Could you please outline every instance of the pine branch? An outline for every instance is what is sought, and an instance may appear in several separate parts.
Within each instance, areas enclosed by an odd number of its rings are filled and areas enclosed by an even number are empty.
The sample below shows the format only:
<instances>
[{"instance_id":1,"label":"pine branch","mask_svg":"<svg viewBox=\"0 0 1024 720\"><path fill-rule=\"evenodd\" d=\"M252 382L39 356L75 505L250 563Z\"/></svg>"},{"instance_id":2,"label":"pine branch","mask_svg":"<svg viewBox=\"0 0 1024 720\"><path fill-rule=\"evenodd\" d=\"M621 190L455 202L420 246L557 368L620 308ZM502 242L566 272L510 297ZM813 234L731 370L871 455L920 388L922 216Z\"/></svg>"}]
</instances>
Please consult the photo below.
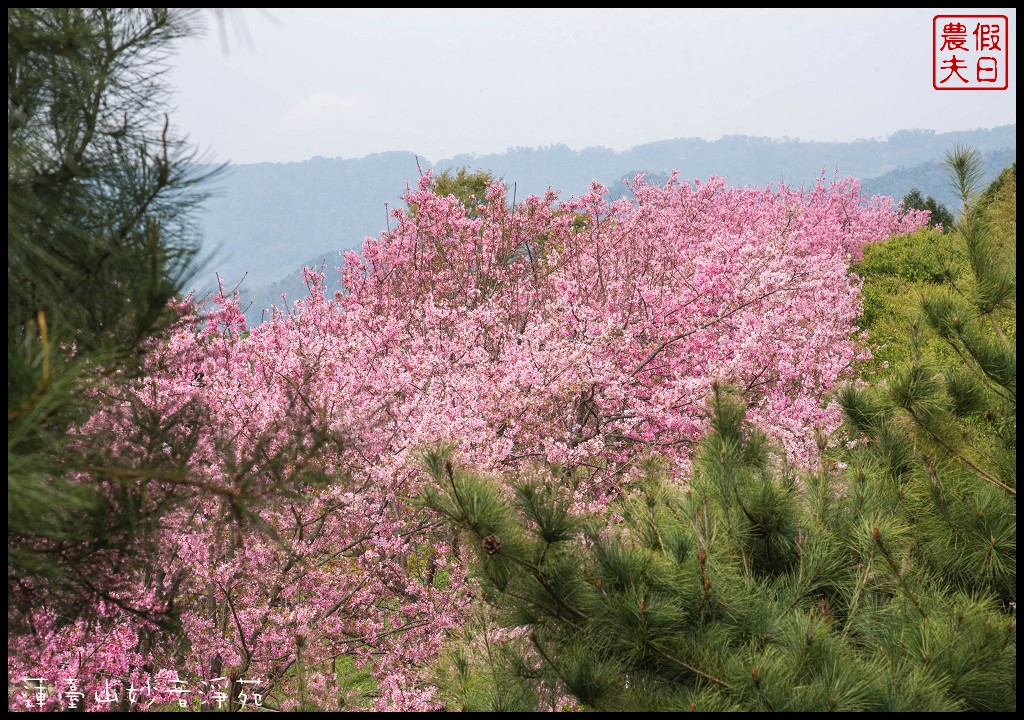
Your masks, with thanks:
<instances>
[{"instance_id":1,"label":"pine branch","mask_svg":"<svg viewBox=\"0 0 1024 720\"><path fill-rule=\"evenodd\" d=\"M872 537L875 543L881 551L887 562L903 588L907 596L923 618L927 619L927 616L922 607L910 589L903 574L900 570L898 565L887 547L882 540L880 529L876 527L872 529Z\"/></svg>"}]
</instances>

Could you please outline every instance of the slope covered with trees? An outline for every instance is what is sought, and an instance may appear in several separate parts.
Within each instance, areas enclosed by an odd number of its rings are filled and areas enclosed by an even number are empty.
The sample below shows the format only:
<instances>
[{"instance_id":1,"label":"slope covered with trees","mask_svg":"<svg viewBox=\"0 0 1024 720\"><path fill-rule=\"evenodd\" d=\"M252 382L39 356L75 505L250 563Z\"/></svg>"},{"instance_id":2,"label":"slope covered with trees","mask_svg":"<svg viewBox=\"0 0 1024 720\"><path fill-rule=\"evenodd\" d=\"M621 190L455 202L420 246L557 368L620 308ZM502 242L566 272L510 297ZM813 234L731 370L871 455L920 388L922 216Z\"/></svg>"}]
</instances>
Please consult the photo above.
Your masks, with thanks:
<instances>
[{"instance_id":1,"label":"slope covered with trees","mask_svg":"<svg viewBox=\"0 0 1024 720\"><path fill-rule=\"evenodd\" d=\"M196 164L165 118L157 62L173 39L194 31L194 13L157 9L16 9L9 11L9 707L23 709L360 709L515 708L1004 709L1015 697L1015 174L967 205L950 243L948 270L924 278L917 326L890 338L912 349L872 377L863 332L878 334L881 319L863 314L861 286L890 265L880 304L922 279L908 271L924 255L911 234L888 260L874 243L920 231L925 216L861 194L855 181L822 179L808 186L731 187L721 179L633 183L631 198L613 200L599 183L575 196L524 194L480 173L423 174L381 221L383 232L343 258L338 292L327 291L324 274L307 269L308 297L255 328L247 326L237 297L223 291L201 306L177 294L195 259ZM973 154L958 154L965 203L977 178Z\"/></svg>"},{"instance_id":2,"label":"slope covered with trees","mask_svg":"<svg viewBox=\"0 0 1024 720\"><path fill-rule=\"evenodd\" d=\"M665 458L672 482L680 482L708 425L701 408L720 380L745 386L749 410L796 466L816 461L815 433L827 434L840 420L829 393L853 372L858 356L859 281L847 271L866 243L920 227L924 217L896 213L888 200L861 199L854 182L819 182L812 190L729 188L721 181L634 186L634 202L608 203L599 185L582 197L560 200L552 193L510 203L504 186L493 183L474 207L439 193L429 174L404 199L409 210L393 209L390 229L345 260L344 292L325 297L320 274L308 272L312 295L293 312L249 330L233 298L221 296L205 314L181 306L181 321L152 357L130 400L158 417L180 418L163 441L171 448L188 446L189 482L204 493L163 515L159 539L165 554L129 591L148 599L171 623L161 632L100 606L90 624L67 623L35 613L36 634L17 636L11 653L16 671L37 678L54 665L72 669L91 690L102 680L146 681L124 676L132 663L174 669L196 683L223 676L233 698L244 681L256 680L270 708L364 703L338 674L354 661L373 678L373 707L420 710L437 704L431 667L470 609L460 544L418 501L425 483L420 453L437 442L455 443L462 461L492 472L529 472L564 490L577 511L598 510L640 480L640 461L653 451ZM119 452L141 451L123 413L101 411L88 426L118 439ZM117 627L118 635L85 659L75 649L93 633ZM212 702L212 691L197 692L192 698ZM183 411L202 407L201 422Z\"/></svg>"},{"instance_id":3,"label":"slope covered with trees","mask_svg":"<svg viewBox=\"0 0 1024 720\"><path fill-rule=\"evenodd\" d=\"M1014 710L1016 702L1015 625L1015 169L1006 171L980 200L974 195L978 156L956 149L947 158L965 202L963 216L948 240L955 277L947 275L917 292L918 312L899 339L910 348L900 362L874 376L868 386L846 385L839 394L847 422L846 439L809 474L786 465L748 418L742 389L715 386L707 404L710 431L698 447L686 489L667 483L664 467L652 460L639 483L600 513L575 513L568 494L525 473L506 476L512 495L486 476L457 466L443 449L426 460L435 482L427 501L464 531L476 558L472 570L486 604L441 675L449 707L476 710L594 709L599 710L917 711ZM868 249L891 257L910 272L934 239L927 230ZM911 271L905 290L918 280Z\"/></svg>"},{"instance_id":4,"label":"slope covered with trees","mask_svg":"<svg viewBox=\"0 0 1024 720\"><path fill-rule=\"evenodd\" d=\"M883 195L899 199L916 187L952 209L957 198L945 192L946 184L939 160L946 149L959 141L985 153L985 168L991 178L1016 158L1015 125L998 128L938 134L930 131L901 131L886 139L831 143L734 136L711 140L680 138L645 144L619 152L604 148L573 149L563 146L512 149L495 155L462 155L444 159L426 159L409 152L390 152L359 158L314 158L305 162L234 165L212 188L214 192L199 216L206 236L205 250L216 255L197 285L201 288L216 287L215 272L219 272L229 288L244 280L245 298L254 304L247 316L253 325L262 319L262 311L278 301L282 290L294 301L306 295L300 274L305 258L326 259L329 271L337 265L337 251L359 248L366 237L378 234L386 217L385 203L400 205L404 183L416 175L418 167L440 173L465 167L489 171L522 198L554 188L564 197L585 193L594 179L609 187L611 199L629 195L627 184L639 173L649 173L651 182L663 185L674 169L687 179L721 176L732 186L784 183L795 187L813 185L822 172L859 178L865 195ZM296 277L285 286L268 289L289 275Z\"/></svg>"}]
</instances>

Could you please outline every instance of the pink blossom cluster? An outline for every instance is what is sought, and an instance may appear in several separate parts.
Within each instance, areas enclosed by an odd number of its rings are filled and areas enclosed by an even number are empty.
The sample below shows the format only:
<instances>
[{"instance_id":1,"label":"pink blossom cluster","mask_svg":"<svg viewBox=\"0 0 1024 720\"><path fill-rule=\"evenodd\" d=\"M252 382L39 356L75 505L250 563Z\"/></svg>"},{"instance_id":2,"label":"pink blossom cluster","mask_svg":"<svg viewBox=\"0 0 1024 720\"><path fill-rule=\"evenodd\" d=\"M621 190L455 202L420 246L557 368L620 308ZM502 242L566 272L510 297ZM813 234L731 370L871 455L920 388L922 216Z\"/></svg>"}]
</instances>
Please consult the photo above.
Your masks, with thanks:
<instances>
[{"instance_id":1,"label":"pink blossom cluster","mask_svg":"<svg viewBox=\"0 0 1024 720\"><path fill-rule=\"evenodd\" d=\"M865 244L922 226L925 215L896 213L889 200L862 200L855 181L820 181L812 188L728 188L721 179L653 186L636 179L631 200L608 201L603 186L563 202L552 192L510 205L505 187L497 183L471 213L454 197L437 197L428 174L404 197L412 211L393 210L390 229L345 257L339 273L343 290L327 298L321 273L307 269L310 296L249 329L235 300L222 294L204 311L181 303L182 320L161 345L129 405L183 420L172 426L178 442L194 445L186 475L149 481L156 487L192 498L163 519L161 571L136 579L137 593L173 605L179 628L173 637L114 607L103 609L90 627L62 625L39 610L34 635L9 639L9 677L73 672L93 691L111 678L145 683L133 668L175 666L195 678L259 676L269 706L289 710L307 702L334 709L353 697L338 663L353 659L374 677L376 709L431 709L437 701L430 684L430 664L465 617L469 599L457 538L416 502L423 483L422 452L443 442L454 446L460 462L494 474L571 466L582 479L575 499L579 509L598 507L619 492L640 456L657 452L682 483L689 451L704 431L704 403L715 381L742 386L752 418L798 462L814 462L814 431L829 433L840 420L829 394L867 354L857 333L860 281L848 268ZM115 407L92 420L130 446L132 414Z\"/></svg>"}]
</instances>

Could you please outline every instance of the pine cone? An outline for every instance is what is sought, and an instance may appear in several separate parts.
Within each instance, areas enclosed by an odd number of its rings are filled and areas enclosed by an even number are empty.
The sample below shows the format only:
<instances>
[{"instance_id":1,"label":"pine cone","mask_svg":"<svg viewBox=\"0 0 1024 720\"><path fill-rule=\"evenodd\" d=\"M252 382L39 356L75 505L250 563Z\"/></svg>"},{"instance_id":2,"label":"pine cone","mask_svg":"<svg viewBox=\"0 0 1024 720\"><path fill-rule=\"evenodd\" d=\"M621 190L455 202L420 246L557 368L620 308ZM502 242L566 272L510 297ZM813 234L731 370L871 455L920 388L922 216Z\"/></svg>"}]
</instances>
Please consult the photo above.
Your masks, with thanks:
<instances>
[{"instance_id":1,"label":"pine cone","mask_svg":"<svg viewBox=\"0 0 1024 720\"><path fill-rule=\"evenodd\" d=\"M488 555L492 555L498 552L501 548L502 544L500 539L494 535L489 535L482 539L482 546L484 550Z\"/></svg>"}]
</instances>

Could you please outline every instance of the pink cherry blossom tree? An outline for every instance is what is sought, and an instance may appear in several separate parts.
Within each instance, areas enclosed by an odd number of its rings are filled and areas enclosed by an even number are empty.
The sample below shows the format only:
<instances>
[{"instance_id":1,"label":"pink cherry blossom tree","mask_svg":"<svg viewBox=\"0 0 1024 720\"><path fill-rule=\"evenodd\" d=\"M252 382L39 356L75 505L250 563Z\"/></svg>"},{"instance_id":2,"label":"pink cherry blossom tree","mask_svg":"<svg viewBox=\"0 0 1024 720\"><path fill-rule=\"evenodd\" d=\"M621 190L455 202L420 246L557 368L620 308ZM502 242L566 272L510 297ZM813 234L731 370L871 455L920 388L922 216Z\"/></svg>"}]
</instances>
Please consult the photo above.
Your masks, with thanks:
<instances>
[{"instance_id":1,"label":"pink cherry blossom tree","mask_svg":"<svg viewBox=\"0 0 1024 720\"><path fill-rule=\"evenodd\" d=\"M145 479L158 492L184 493L189 499L163 518L160 567L122 582L133 602L171 620L161 623L107 602L89 623L68 624L37 610L34 635L9 638L9 677L77 678L89 697L116 688L123 709L130 688L163 683L153 696L168 703L168 671L188 680L191 700L215 706L221 692L236 700L243 691L278 709L345 706L354 699L338 669L353 660L375 678L374 708L408 711L433 707L430 667L451 631L463 624L471 598L457 541L419 503L422 450L440 443L453 444L461 461L490 472L536 472L557 483L570 474L577 508L598 507L629 483L637 460L650 452L663 456L679 482L685 482L689 450L705 431L702 410L716 380L744 387L750 417L784 446L795 463L815 462L814 434L827 435L840 421L829 394L866 354L856 328L860 283L848 268L865 244L921 226L923 213L897 214L888 199L863 200L854 181L819 181L813 188L728 188L722 179L652 186L636 178L632 200L608 201L603 186L562 202L553 191L512 205L503 186L495 183L471 213L454 197L438 197L428 174L404 197L411 211L393 210L391 228L346 257L340 271L343 291L325 298L322 273L307 269L310 295L256 328L247 328L235 299L220 294L205 310L181 304L182 317L131 398L89 421L130 451L133 411L181 417L165 451L184 441L193 444L187 476Z\"/></svg>"}]
</instances>

